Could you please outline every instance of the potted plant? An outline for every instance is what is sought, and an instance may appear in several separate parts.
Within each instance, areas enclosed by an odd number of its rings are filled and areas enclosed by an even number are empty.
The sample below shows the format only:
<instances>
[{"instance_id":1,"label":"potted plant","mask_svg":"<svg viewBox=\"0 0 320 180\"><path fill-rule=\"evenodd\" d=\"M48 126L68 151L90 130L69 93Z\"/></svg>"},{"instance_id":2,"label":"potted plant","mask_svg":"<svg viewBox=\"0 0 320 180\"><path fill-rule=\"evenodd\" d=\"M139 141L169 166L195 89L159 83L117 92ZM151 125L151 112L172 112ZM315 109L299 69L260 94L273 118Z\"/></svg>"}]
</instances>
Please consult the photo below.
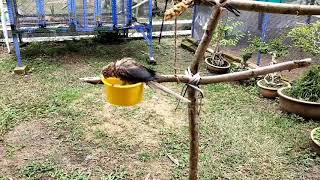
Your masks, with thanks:
<instances>
[{"instance_id":1,"label":"potted plant","mask_svg":"<svg viewBox=\"0 0 320 180\"><path fill-rule=\"evenodd\" d=\"M247 62L252 58L253 54L259 51L263 54L266 54L268 51L268 47L267 43L263 42L261 38L259 37L254 37L249 39L249 46L243 49L241 55L242 59L240 65L232 67L231 70L231 72L239 72L243 71L248 70L250 69ZM238 81L241 85L252 85L256 83L255 77L250 79Z\"/></svg>"},{"instance_id":2,"label":"potted plant","mask_svg":"<svg viewBox=\"0 0 320 180\"><path fill-rule=\"evenodd\" d=\"M272 99L277 97L278 95L277 90L283 87L290 87L290 83L282 79L280 75L276 74L268 74L262 79L257 82L258 88L259 86L259 91L262 96L266 98L270 98Z\"/></svg>"},{"instance_id":3,"label":"potted plant","mask_svg":"<svg viewBox=\"0 0 320 180\"><path fill-rule=\"evenodd\" d=\"M223 74L228 72L230 67L230 63L224 58L221 51L217 50L219 46L217 44L215 51L215 53L213 55L206 58L205 57L205 62L207 65L207 70L212 73L217 74Z\"/></svg>"},{"instance_id":4,"label":"potted plant","mask_svg":"<svg viewBox=\"0 0 320 180\"><path fill-rule=\"evenodd\" d=\"M319 154L320 154L320 127L316 127L318 128L313 129L310 134L311 138L311 146L314 151Z\"/></svg>"},{"instance_id":5,"label":"potted plant","mask_svg":"<svg viewBox=\"0 0 320 180\"><path fill-rule=\"evenodd\" d=\"M283 110L288 112L297 114L305 118L316 120L320 120L320 65L313 67L305 74L300 78L290 87L286 87L278 89L280 108Z\"/></svg>"},{"instance_id":6,"label":"potted plant","mask_svg":"<svg viewBox=\"0 0 320 180\"><path fill-rule=\"evenodd\" d=\"M262 96L266 98L270 98L272 99L277 97L278 95L277 90L283 87L289 87L291 83L289 83L284 80L283 79L279 73L271 73L269 74L268 74L262 79L257 82L258 88L259 86L259 91ZM280 37L281 38L276 38L272 40L268 43L266 43L265 51L271 53L272 57L270 65L277 63L276 59L283 56L287 56L289 47L290 46L283 44L284 38Z\"/></svg>"},{"instance_id":7,"label":"potted plant","mask_svg":"<svg viewBox=\"0 0 320 180\"><path fill-rule=\"evenodd\" d=\"M242 50L241 55L242 59L241 60L240 65L235 66L230 70L233 72L238 72L248 70L250 69L247 62L252 58L253 54L259 51L264 54L268 53L267 52L266 47L267 47L265 41L264 43L260 37L253 37L255 38L251 38L247 41L249 41L249 46L243 49Z\"/></svg>"},{"instance_id":8,"label":"potted plant","mask_svg":"<svg viewBox=\"0 0 320 180\"><path fill-rule=\"evenodd\" d=\"M285 81L281 78L281 76L276 73L272 73L267 75L262 79L257 82L258 88L259 86L259 91L262 96L266 98L270 98L272 99L277 97L278 95L277 91L279 88L286 87L290 87L290 83Z\"/></svg>"},{"instance_id":9,"label":"potted plant","mask_svg":"<svg viewBox=\"0 0 320 180\"><path fill-rule=\"evenodd\" d=\"M320 21L319 21L312 24L305 25L294 28L289 31L288 36L292 41L293 45L298 48L300 48L304 51L310 53L314 55L320 55Z\"/></svg>"},{"instance_id":10,"label":"potted plant","mask_svg":"<svg viewBox=\"0 0 320 180\"><path fill-rule=\"evenodd\" d=\"M230 68L230 64L223 55L222 51L220 46L236 46L240 40L244 35L239 29L239 28L242 24L242 22L236 21L235 22L233 18L227 17L224 22L220 23L219 24L217 33L214 33L213 36L212 40L215 45L214 51L212 54L205 58L205 61L208 71L215 74L221 74L226 73L228 72Z\"/></svg>"}]
</instances>

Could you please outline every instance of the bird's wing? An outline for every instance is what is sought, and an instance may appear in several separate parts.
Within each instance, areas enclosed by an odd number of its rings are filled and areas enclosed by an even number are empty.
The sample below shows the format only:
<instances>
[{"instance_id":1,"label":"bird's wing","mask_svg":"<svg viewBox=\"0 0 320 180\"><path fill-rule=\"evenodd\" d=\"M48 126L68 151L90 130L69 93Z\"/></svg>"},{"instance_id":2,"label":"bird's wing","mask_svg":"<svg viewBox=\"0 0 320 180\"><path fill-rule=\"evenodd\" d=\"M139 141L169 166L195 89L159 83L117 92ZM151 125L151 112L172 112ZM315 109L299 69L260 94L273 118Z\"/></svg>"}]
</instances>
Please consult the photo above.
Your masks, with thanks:
<instances>
[{"instance_id":1,"label":"bird's wing","mask_svg":"<svg viewBox=\"0 0 320 180\"><path fill-rule=\"evenodd\" d=\"M127 81L134 82L144 82L153 80L155 75L155 71L152 70L140 65L130 58L125 59L121 60L121 63L118 63L117 70L117 75L121 78Z\"/></svg>"}]
</instances>

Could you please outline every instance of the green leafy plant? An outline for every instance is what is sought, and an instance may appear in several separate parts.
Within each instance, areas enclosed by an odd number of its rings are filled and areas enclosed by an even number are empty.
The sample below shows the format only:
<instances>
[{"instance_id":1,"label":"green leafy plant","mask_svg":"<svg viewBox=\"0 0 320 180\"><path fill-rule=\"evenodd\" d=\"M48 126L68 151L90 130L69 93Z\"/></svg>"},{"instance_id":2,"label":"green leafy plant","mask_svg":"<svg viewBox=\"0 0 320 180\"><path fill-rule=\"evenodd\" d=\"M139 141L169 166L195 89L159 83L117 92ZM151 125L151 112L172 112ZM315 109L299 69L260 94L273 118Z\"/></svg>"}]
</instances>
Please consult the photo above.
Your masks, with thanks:
<instances>
[{"instance_id":1,"label":"green leafy plant","mask_svg":"<svg viewBox=\"0 0 320 180\"><path fill-rule=\"evenodd\" d=\"M294 45L296 47L300 48L306 52L312 53L314 55L319 55L320 53L320 21L317 22L309 25L306 25L294 28L288 33L288 37L290 37L291 38Z\"/></svg>"},{"instance_id":2,"label":"green leafy plant","mask_svg":"<svg viewBox=\"0 0 320 180\"><path fill-rule=\"evenodd\" d=\"M241 55L242 59L240 67L238 69L239 71L248 69L247 68L247 62L253 55L253 54L258 52L259 51L264 54L268 53L267 52L267 44L265 42L264 43L260 37L254 37L249 39L249 46L243 49Z\"/></svg>"},{"instance_id":3,"label":"green leafy plant","mask_svg":"<svg viewBox=\"0 0 320 180\"><path fill-rule=\"evenodd\" d=\"M222 56L222 53L218 51L219 52L215 52L209 59L209 62L214 65L216 66L223 67L227 65L225 58Z\"/></svg>"},{"instance_id":4,"label":"green leafy plant","mask_svg":"<svg viewBox=\"0 0 320 180\"><path fill-rule=\"evenodd\" d=\"M308 101L316 102L320 102L320 65L312 67L309 71L308 71L299 79L294 83L289 92L289 95L294 97L300 99Z\"/></svg>"},{"instance_id":5,"label":"green leafy plant","mask_svg":"<svg viewBox=\"0 0 320 180\"><path fill-rule=\"evenodd\" d=\"M38 174L45 173L51 171L55 170L54 169L54 166L52 164L48 163L42 163L36 162L32 162L32 163L28 165L22 170L22 174L27 177L33 177L37 175Z\"/></svg>"},{"instance_id":6,"label":"green leafy plant","mask_svg":"<svg viewBox=\"0 0 320 180\"><path fill-rule=\"evenodd\" d=\"M276 62L276 58L283 57L281 56L285 56L288 54L288 50L290 46L285 44L284 42L285 38L284 36L279 36L281 37L275 38L273 39L268 42L264 42L260 37L254 37L250 39L249 40L249 46L246 48L242 50L242 61L240 67L239 67L234 71L242 71L248 69L247 66L247 61L251 58L253 54L259 52L263 54L267 54L268 53L272 55L272 64ZM270 87L279 87L283 86L283 82L280 77L277 73L273 73L266 76L265 77L264 84Z\"/></svg>"},{"instance_id":7,"label":"green leafy plant","mask_svg":"<svg viewBox=\"0 0 320 180\"><path fill-rule=\"evenodd\" d=\"M288 54L288 50L290 46L284 43L285 37L283 36L279 36L281 37L275 38L273 39L268 42L264 42L260 37L254 37L250 39L249 40L249 46L246 48L242 50L242 54L241 55L243 59L244 62L246 62L251 58L253 54L259 52L263 54L267 54L268 53L276 56L274 57L277 58L285 56Z\"/></svg>"},{"instance_id":8,"label":"green leafy plant","mask_svg":"<svg viewBox=\"0 0 320 180\"><path fill-rule=\"evenodd\" d=\"M268 43L267 44L266 51L270 54L272 55L272 60L271 65L276 63L276 59L287 55L289 51L288 50L290 46L285 44L284 43L284 36L280 36L279 38L275 38L273 39ZM285 84L280 74L276 72L274 73L267 74L264 78L264 81L265 83L268 87L279 88L285 85Z\"/></svg>"},{"instance_id":9,"label":"green leafy plant","mask_svg":"<svg viewBox=\"0 0 320 180\"><path fill-rule=\"evenodd\" d=\"M235 21L235 19L231 17L228 17L219 23L217 32L214 33L212 39L212 43L216 44L215 45L215 51L210 60L209 60L213 65L222 67L227 65L225 58L223 57L221 52L220 49L221 46L236 46L239 42L242 37L244 37L244 33L240 31L240 27L244 24L243 23L239 21Z\"/></svg>"},{"instance_id":10,"label":"green leafy plant","mask_svg":"<svg viewBox=\"0 0 320 180\"><path fill-rule=\"evenodd\" d=\"M285 84L281 76L281 75L276 72L272 73L267 74L264 78L264 81L262 83L266 86L274 88L279 88L284 86ZM272 65L276 63L277 54L274 52L272 52L272 60L270 65Z\"/></svg>"},{"instance_id":11,"label":"green leafy plant","mask_svg":"<svg viewBox=\"0 0 320 180\"><path fill-rule=\"evenodd\" d=\"M314 134L315 141L316 139L319 143L320 141L320 128L317 128L314 133L313 136Z\"/></svg>"},{"instance_id":12,"label":"green leafy plant","mask_svg":"<svg viewBox=\"0 0 320 180\"><path fill-rule=\"evenodd\" d=\"M231 17L227 17L219 23L218 28L218 29L213 35L212 39L212 43L215 44L216 44L218 41L221 46L235 46L239 43L240 39L244 37L245 34L240 30L240 29L244 22L238 21Z\"/></svg>"},{"instance_id":13,"label":"green leafy plant","mask_svg":"<svg viewBox=\"0 0 320 180\"><path fill-rule=\"evenodd\" d=\"M55 14L55 9L53 5L50 5L49 8L52 16L53 15Z\"/></svg>"},{"instance_id":14,"label":"green leafy plant","mask_svg":"<svg viewBox=\"0 0 320 180\"><path fill-rule=\"evenodd\" d=\"M266 75L264 78L263 84L269 87L275 88L279 88L284 86L285 85L284 81L281 77L281 76L275 73L271 73L271 74Z\"/></svg>"}]
</instances>

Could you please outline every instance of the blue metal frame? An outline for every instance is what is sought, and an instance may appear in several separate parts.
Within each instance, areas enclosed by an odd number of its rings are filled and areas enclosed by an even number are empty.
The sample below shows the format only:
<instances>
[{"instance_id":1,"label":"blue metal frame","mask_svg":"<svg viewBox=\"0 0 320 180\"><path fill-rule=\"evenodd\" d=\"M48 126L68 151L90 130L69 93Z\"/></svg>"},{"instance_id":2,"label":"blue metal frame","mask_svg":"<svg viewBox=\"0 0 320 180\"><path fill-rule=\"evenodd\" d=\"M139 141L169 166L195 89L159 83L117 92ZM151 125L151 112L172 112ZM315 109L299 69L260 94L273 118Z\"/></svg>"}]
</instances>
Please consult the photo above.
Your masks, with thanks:
<instances>
[{"instance_id":1,"label":"blue metal frame","mask_svg":"<svg viewBox=\"0 0 320 180\"><path fill-rule=\"evenodd\" d=\"M17 23L15 19L16 14L14 5L13 0L7 0L10 22L12 29L13 36L13 40L16 52L18 66L23 66L22 61L20 50L19 33L28 33L30 34L40 32L70 32L72 27L75 28L71 31L80 32L87 32L87 33L99 31L117 31L122 30L126 31L130 29L134 29L142 33L144 38L148 45L149 49L149 61L154 62L153 52L152 35L152 0L149 0L149 10L148 14L149 18L149 23L145 24L135 23L132 22L132 4L133 4L132 0L126 0L126 9L122 10L126 20L125 24L119 26L118 21L118 15L117 0L112 0L112 25L109 24L103 25L101 20L102 10L102 5L101 0L95 0L95 6L94 15L95 25L88 24L88 0L83 0L83 27L79 27L77 18L76 13L76 0L68 0L69 27L54 28L50 27L46 27L45 14L45 5L44 0L36 0L36 2L39 26L37 27L24 27L16 29L16 25Z\"/></svg>"},{"instance_id":2,"label":"blue metal frame","mask_svg":"<svg viewBox=\"0 0 320 180\"><path fill-rule=\"evenodd\" d=\"M132 3L133 5L132 0L127 0L127 22L126 23L127 25L131 25L132 21Z\"/></svg>"},{"instance_id":3,"label":"blue metal frame","mask_svg":"<svg viewBox=\"0 0 320 180\"><path fill-rule=\"evenodd\" d=\"M43 28L46 27L45 14L45 5L44 0L36 0L37 11L38 17L38 23L39 27Z\"/></svg>"},{"instance_id":4,"label":"blue metal frame","mask_svg":"<svg viewBox=\"0 0 320 180\"><path fill-rule=\"evenodd\" d=\"M263 42L266 42L267 38L267 34L268 28L270 21L270 14L266 13L264 13L264 17L262 19L262 27L261 38ZM269 2L276 3L282 3L286 1L284 0L256 0L259 1ZM260 66L261 64L262 59L262 55L261 52L258 52L257 65Z\"/></svg>"},{"instance_id":5,"label":"blue metal frame","mask_svg":"<svg viewBox=\"0 0 320 180\"><path fill-rule=\"evenodd\" d=\"M101 27L102 25L101 21L102 7L101 0L95 0L94 3L94 17L95 23L97 27Z\"/></svg>"},{"instance_id":6,"label":"blue metal frame","mask_svg":"<svg viewBox=\"0 0 320 180\"><path fill-rule=\"evenodd\" d=\"M74 0L68 0L68 6L69 20L69 24L70 26L74 26L75 28L77 27L76 14L76 1Z\"/></svg>"},{"instance_id":7,"label":"blue metal frame","mask_svg":"<svg viewBox=\"0 0 320 180\"><path fill-rule=\"evenodd\" d=\"M112 16L113 26L116 27L117 27L118 23L117 7L117 0L112 0Z\"/></svg>"},{"instance_id":8,"label":"blue metal frame","mask_svg":"<svg viewBox=\"0 0 320 180\"><path fill-rule=\"evenodd\" d=\"M195 25L194 21L195 23L195 18L198 12L198 5L194 5L193 12L192 22L191 37L194 38L194 23Z\"/></svg>"},{"instance_id":9,"label":"blue metal frame","mask_svg":"<svg viewBox=\"0 0 320 180\"><path fill-rule=\"evenodd\" d=\"M88 30L88 2L87 0L83 0L83 23L84 31L87 32Z\"/></svg>"},{"instance_id":10,"label":"blue metal frame","mask_svg":"<svg viewBox=\"0 0 320 180\"><path fill-rule=\"evenodd\" d=\"M18 67L22 67L23 66L21 54L20 49L19 36L17 32L15 31L16 27L16 23L15 16L16 18L13 2L12 0L7 0L7 5L9 18L12 32L14 47L15 47L15 51L17 59L17 65Z\"/></svg>"},{"instance_id":11,"label":"blue metal frame","mask_svg":"<svg viewBox=\"0 0 320 180\"><path fill-rule=\"evenodd\" d=\"M152 0L149 0L149 25L147 27L147 35L148 39L149 51L149 61L151 62L155 62L153 55L153 49L152 34L152 14L153 4Z\"/></svg>"},{"instance_id":12,"label":"blue metal frame","mask_svg":"<svg viewBox=\"0 0 320 180\"><path fill-rule=\"evenodd\" d=\"M266 42L267 40L267 36L268 28L270 21L270 14L266 13L265 13L262 19L262 27L261 38L263 42ZM258 66L260 66L262 62L262 54L259 50L258 54L257 63Z\"/></svg>"}]
</instances>

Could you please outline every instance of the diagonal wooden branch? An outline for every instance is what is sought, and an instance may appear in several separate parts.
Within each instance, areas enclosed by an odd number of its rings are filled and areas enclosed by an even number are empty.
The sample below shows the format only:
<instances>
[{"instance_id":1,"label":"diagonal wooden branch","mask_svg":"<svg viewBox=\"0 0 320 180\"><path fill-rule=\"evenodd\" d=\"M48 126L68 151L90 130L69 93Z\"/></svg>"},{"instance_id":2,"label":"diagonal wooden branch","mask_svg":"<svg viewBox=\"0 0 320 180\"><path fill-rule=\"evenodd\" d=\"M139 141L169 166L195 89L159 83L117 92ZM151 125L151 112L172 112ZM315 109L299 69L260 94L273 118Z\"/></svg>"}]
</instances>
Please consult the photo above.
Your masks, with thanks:
<instances>
[{"instance_id":1,"label":"diagonal wooden branch","mask_svg":"<svg viewBox=\"0 0 320 180\"><path fill-rule=\"evenodd\" d=\"M190 134L190 141L189 172L189 180L194 180L198 179L198 172L199 150L199 124L198 126L199 120L199 100L197 97L197 91L193 88L187 88L188 99L191 101L188 105L189 132ZM215 8L211 15L207 24L207 28L203 35L203 36L195 53L195 58L190 68L192 73L195 74L199 71L200 62L204 60L204 55L212 39L213 33L217 26L222 13L222 7L217 7L219 8Z\"/></svg>"},{"instance_id":2,"label":"diagonal wooden branch","mask_svg":"<svg viewBox=\"0 0 320 180\"><path fill-rule=\"evenodd\" d=\"M205 76L201 77L200 84L210 84L224 82L228 82L242 80L261 75L269 74L270 73L299 68L305 67L310 65L311 64L311 60L312 59L308 58L307 59L297 60L280 63L273 65L258 68L245 71L226 74L213 76ZM186 83L190 82L190 80L187 76L183 75L176 75L178 76L170 75L159 75L156 81L160 83L165 82L178 82Z\"/></svg>"}]
</instances>

